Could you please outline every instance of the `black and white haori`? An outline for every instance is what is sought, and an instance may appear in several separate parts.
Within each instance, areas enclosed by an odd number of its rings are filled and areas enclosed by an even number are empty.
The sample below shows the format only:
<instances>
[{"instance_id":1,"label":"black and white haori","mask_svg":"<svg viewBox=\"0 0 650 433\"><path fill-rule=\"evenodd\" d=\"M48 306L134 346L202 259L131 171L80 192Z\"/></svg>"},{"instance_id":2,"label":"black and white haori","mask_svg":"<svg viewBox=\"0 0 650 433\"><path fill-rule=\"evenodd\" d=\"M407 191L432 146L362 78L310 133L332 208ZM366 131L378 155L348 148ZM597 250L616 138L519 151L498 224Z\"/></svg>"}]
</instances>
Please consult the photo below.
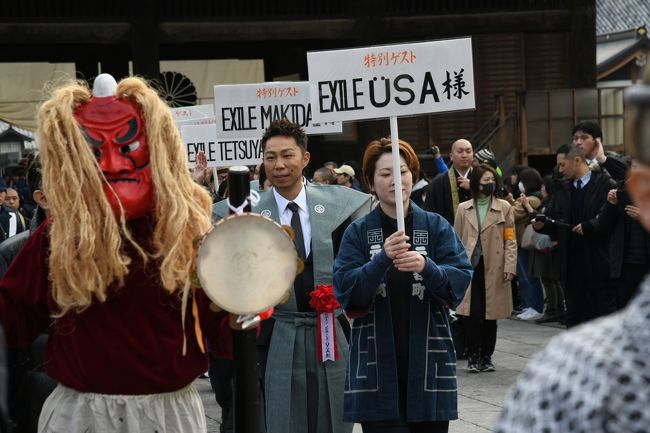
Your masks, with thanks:
<instances>
[{"instance_id":1,"label":"black and white haori","mask_svg":"<svg viewBox=\"0 0 650 433\"><path fill-rule=\"evenodd\" d=\"M594 321L554 338L542 352L535 356L511 391L496 429L500 433L571 433L575 432L602 433L626 432L633 433L650 432L650 277L646 277L639 294L628 307L616 314Z\"/></svg>"}]
</instances>

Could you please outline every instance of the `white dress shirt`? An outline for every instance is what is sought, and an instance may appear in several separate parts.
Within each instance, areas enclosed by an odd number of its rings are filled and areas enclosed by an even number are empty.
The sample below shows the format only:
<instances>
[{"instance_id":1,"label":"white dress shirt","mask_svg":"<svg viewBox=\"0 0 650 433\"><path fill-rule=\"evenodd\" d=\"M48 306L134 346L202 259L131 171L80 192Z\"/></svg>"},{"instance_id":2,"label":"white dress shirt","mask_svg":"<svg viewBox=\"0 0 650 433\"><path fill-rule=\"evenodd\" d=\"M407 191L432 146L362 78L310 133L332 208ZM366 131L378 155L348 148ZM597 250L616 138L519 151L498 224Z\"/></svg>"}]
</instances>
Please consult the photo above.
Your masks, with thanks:
<instances>
[{"instance_id":1,"label":"white dress shirt","mask_svg":"<svg viewBox=\"0 0 650 433\"><path fill-rule=\"evenodd\" d=\"M292 202L296 203L300 208L299 213L305 246L305 253L307 257L310 255L311 245L311 229L308 209L307 205L306 192L305 187L303 182L301 190L297 197ZM273 192L276 203L278 207L278 213L280 217L280 223L283 225L291 226L291 220L293 213L287 206L291 202L282 196L273 187Z\"/></svg>"},{"instance_id":2,"label":"white dress shirt","mask_svg":"<svg viewBox=\"0 0 650 433\"><path fill-rule=\"evenodd\" d=\"M574 180L573 183L574 188L578 189L578 180L582 181L581 182L580 189L584 188L588 183L590 180L592 176L592 174L591 170L588 170L586 174L579 179Z\"/></svg>"}]
</instances>

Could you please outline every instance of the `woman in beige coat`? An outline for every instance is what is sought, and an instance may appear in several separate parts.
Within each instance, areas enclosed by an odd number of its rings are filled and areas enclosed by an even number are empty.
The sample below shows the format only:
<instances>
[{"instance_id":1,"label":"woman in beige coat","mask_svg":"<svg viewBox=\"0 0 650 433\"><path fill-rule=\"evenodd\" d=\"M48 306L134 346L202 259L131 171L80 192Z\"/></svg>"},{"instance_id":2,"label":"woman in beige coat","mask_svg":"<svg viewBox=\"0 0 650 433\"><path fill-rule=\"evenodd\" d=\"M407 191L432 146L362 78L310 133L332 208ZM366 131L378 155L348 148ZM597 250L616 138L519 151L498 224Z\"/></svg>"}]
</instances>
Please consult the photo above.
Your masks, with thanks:
<instances>
[{"instance_id":1,"label":"woman in beige coat","mask_svg":"<svg viewBox=\"0 0 650 433\"><path fill-rule=\"evenodd\" d=\"M494 169L486 165L480 165L473 170L470 177L470 188L473 199L459 205L455 220L455 228L466 249L474 270L474 275L470 286L457 310L457 314L467 317L465 328L467 342L468 360L468 372L495 371L491 358L496 344L497 325L495 320L509 317L513 308L510 284L516 272L517 260L517 247L513 211L510 203L495 197L494 193L498 188L499 177Z\"/></svg>"}]
</instances>

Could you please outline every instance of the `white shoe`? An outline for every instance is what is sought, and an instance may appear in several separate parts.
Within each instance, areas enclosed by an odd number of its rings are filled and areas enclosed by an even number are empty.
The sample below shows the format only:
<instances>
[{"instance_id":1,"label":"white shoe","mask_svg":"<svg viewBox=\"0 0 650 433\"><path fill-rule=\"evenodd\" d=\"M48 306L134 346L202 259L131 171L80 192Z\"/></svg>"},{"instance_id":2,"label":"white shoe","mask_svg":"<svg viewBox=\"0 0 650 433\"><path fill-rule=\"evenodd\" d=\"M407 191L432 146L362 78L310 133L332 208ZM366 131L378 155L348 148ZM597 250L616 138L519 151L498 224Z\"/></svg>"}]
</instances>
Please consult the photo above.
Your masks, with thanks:
<instances>
[{"instance_id":1,"label":"white shoe","mask_svg":"<svg viewBox=\"0 0 650 433\"><path fill-rule=\"evenodd\" d=\"M537 320L543 316L543 313L541 313L531 308L530 312L526 316L522 318L522 320L531 321Z\"/></svg>"},{"instance_id":2,"label":"white shoe","mask_svg":"<svg viewBox=\"0 0 650 433\"><path fill-rule=\"evenodd\" d=\"M521 312L523 313L518 314L516 317L523 320L523 318L527 316L531 312L532 308L528 307L527 307Z\"/></svg>"}]
</instances>

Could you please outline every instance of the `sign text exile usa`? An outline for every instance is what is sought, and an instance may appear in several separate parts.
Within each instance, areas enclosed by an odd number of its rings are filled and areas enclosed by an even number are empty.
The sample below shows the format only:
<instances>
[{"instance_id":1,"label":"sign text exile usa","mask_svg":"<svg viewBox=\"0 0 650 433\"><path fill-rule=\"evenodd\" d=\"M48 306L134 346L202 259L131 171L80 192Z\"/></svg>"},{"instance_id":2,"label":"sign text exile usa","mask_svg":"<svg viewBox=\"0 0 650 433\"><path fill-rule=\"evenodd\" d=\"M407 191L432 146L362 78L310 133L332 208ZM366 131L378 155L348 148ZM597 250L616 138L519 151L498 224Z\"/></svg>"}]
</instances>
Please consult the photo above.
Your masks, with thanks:
<instances>
[{"instance_id":1,"label":"sign text exile usa","mask_svg":"<svg viewBox=\"0 0 650 433\"><path fill-rule=\"evenodd\" d=\"M314 122L327 122L385 118L474 109L475 98L471 38L411 43L314 52L307 53L311 102Z\"/></svg>"},{"instance_id":2,"label":"sign text exile usa","mask_svg":"<svg viewBox=\"0 0 650 433\"><path fill-rule=\"evenodd\" d=\"M431 73L427 71L417 80L410 74L404 73L393 78L382 76L366 80L362 78L357 78L318 82L318 94L319 108L322 113L345 111L362 110L366 108L361 97L368 95L366 99L370 105L376 108L382 108L386 106L392 101L399 105L405 106L413 104L439 103L441 97L450 100L454 98L459 100L470 93L465 89L466 83L463 76L465 70L462 68L458 71L446 71L446 80L436 83Z\"/></svg>"}]
</instances>

